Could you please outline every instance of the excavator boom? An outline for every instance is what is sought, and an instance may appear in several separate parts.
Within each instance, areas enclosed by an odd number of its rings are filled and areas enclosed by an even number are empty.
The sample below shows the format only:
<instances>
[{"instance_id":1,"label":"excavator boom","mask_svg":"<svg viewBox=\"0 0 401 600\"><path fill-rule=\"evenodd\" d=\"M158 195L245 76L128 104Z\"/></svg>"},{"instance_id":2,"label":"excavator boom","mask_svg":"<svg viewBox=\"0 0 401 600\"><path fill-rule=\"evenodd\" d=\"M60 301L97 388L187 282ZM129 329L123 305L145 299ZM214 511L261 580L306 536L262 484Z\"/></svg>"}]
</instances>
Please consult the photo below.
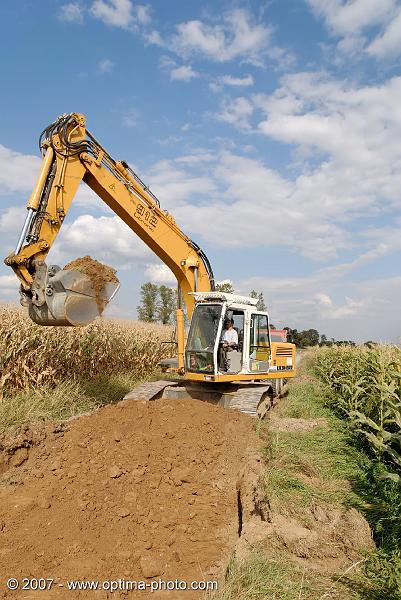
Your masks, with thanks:
<instances>
[{"instance_id":1,"label":"excavator boom","mask_svg":"<svg viewBox=\"0 0 401 600\"><path fill-rule=\"evenodd\" d=\"M61 116L42 133L40 144L43 155L42 167L27 206L28 212L15 252L7 257L5 263L12 267L20 280L23 303L29 307L31 316L37 323L56 325L81 325L90 322L98 313L88 280L76 271L61 271L56 267L48 269L45 260L66 216L81 182L85 182L147 245L171 270L176 277L186 305L188 316L192 315L194 300L190 293L198 291L209 291L214 289L214 277L209 261L198 245L182 232L171 215L161 209L158 199L125 162L114 160L86 128L84 115L76 113ZM101 301L106 303L117 289L111 285L101 294Z\"/></svg>"}]
</instances>

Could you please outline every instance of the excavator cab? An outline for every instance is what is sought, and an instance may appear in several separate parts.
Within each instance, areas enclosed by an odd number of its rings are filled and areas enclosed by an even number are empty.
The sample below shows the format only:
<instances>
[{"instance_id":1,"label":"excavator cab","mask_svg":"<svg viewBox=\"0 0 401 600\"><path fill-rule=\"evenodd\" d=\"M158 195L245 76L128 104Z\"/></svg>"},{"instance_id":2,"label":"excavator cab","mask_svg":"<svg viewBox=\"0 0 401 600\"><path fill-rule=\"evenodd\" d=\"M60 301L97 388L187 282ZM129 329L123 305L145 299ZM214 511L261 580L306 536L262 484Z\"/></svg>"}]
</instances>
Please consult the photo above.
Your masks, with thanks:
<instances>
[{"instance_id":1,"label":"excavator cab","mask_svg":"<svg viewBox=\"0 0 401 600\"><path fill-rule=\"evenodd\" d=\"M258 311L256 307L257 299L231 294L216 292L194 293L196 304L186 345L185 358L186 375L190 379L199 379L200 375L205 381L218 381L253 376L257 378L269 373L272 360L272 345L270 338L269 317L267 313ZM221 340L226 319L231 320L238 335L238 344L232 348L224 349ZM288 367L287 372L293 369L292 361L288 361Z\"/></svg>"}]
</instances>

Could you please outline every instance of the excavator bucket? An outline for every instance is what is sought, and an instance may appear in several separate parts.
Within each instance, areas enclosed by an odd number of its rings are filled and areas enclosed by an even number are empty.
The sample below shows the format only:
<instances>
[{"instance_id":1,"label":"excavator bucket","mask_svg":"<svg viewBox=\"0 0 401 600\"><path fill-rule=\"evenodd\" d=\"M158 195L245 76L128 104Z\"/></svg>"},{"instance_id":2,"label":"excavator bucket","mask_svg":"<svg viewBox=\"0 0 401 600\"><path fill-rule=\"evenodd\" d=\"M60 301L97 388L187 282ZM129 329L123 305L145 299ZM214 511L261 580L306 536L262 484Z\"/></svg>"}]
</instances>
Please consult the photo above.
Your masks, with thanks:
<instances>
[{"instance_id":1,"label":"excavator bucket","mask_svg":"<svg viewBox=\"0 0 401 600\"><path fill-rule=\"evenodd\" d=\"M31 292L32 297L21 291L21 304L28 307L29 316L36 323L41 325L80 326L87 325L102 313L109 301L113 298L119 287L119 282L113 282L105 283L98 289L86 274L74 269L62 269L56 265L47 266L43 261L37 268Z\"/></svg>"}]
</instances>

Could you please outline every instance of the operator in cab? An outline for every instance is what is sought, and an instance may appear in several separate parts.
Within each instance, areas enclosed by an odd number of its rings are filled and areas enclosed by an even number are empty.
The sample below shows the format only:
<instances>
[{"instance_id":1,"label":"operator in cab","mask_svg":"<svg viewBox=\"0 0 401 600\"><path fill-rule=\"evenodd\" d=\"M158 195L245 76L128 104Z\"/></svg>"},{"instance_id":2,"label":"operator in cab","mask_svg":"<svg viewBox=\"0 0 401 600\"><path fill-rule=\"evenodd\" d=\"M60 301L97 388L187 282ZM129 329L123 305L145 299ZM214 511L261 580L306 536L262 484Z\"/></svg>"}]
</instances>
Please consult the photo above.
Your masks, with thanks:
<instances>
[{"instance_id":1,"label":"operator in cab","mask_svg":"<svg viewBox=\"0 0 401 600\"><path fill-rule=\"evenodd\" d=\"M221 369L227 370L227 353L234 349L237 349L238 345L238 334L234 327L234 320L227 317L224 321L224 327L220 341L219 350L219 364Z\"/></svg>"},{"instance_id":2,"label":"operator in cab","mask_svg":"<svg viewBox=\"0 0 401 600\"><path fill-rule=\"evenodd\" d=\"M234 327L234 320L227 318L224 321L224 329L222 333L221 339L221 343L226 346L233 348L238 346L238 334Z\"/></svg>"}]
</instances>

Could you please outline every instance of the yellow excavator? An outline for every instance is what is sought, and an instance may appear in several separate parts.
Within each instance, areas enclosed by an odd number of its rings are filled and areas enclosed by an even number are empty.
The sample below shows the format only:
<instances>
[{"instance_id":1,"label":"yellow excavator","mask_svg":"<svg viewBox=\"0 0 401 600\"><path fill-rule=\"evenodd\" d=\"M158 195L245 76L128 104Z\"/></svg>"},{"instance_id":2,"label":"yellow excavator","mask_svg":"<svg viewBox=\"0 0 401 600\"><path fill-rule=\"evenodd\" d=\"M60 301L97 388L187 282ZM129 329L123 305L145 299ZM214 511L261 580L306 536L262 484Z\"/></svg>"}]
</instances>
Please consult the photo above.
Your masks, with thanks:
<instances>
[{"instance_id":1,"label":"yellow excavator","mask_svg":"<svg viewBox=\"0 0 401 600\"><path fill-rule=\"evenodd\" d=\"M257 299L216 291L213 272L207 257L200 247L181 231L173 217L160 207L160 201L124 161L115 161L87 129L85 118L81 113L63 114L42 132L39 143L43 161L35 186L27 204L27 215L15 251L4 260L15 272L20 282L21 304L27 307L31 320L40 325L84 326L99 315L118 289L118 283L106 283L100 291L95 289L92 280L79 270L63 269L56 265L47 265L45 260L62 225L81 182L85 182L173 272L178 282L177 337L177 360L161 364L163 370L175 371L179 377L141 384L125 397L134 399L179 398L197 398L242 411L250 415L262 417L271 405L273 396L280 392L283 380L295 376L296 361L294 344L271 341L268 313L257 310ZM235 342L228 348L221 342L226 322L236 331ZM190 323L189 333L185 342L184 312L182 302L184 302Z\"/></svg>"}]
</instances>

